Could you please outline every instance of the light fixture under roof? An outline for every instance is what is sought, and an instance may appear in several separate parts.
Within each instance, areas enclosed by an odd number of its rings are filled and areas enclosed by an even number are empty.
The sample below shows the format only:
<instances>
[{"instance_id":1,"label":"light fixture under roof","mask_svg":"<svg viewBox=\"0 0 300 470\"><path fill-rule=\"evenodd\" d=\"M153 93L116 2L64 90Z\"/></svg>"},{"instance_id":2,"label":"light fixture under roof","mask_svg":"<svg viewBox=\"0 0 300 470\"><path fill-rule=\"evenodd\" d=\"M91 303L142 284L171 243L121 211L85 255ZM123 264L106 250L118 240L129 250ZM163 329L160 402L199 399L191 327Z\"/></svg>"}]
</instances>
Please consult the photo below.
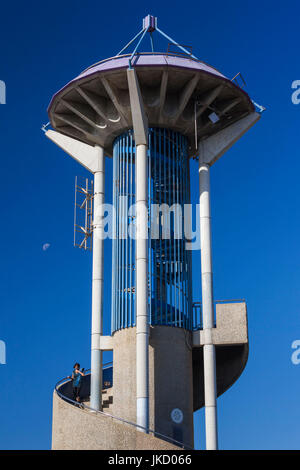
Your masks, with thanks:
<instances>
[{"instance_id":1,"label":"light fixture under roof","mask_svg":"<svg viewBox=\"0 0 300 470\"><path fill-rule=\"evenodd\" d=\"M212 112L208 117L213 124L217 123L220 119L218 115L214 112Z\"/></svg>"}]
</instances>

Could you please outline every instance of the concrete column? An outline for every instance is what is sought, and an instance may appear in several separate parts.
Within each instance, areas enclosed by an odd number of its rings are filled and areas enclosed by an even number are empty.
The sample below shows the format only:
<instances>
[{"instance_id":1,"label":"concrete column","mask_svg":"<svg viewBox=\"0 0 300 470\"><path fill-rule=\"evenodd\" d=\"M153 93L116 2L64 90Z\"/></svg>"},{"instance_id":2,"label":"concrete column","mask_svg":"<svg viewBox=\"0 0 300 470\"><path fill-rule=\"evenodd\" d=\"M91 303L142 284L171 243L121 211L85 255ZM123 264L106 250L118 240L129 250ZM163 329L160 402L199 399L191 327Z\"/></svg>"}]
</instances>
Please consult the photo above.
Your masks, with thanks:
<instances>
[{"instance_id":1,"label":"concrete column","mask_svg":"<svg viewBox=\"0 0 300 470\"><path fill-rule=\"evenodd\" d=\"M147 145L141 144L136 146L136 160L135 164L136 168L136 374L137 396L137 424L145 428L149 428L149 359L148 353L149 339L148 306L148 202L148 170Z\"/></svg>"},{"instance_id":2,"label":"concrete column","mask_svg":"<svg viewBox=\"0 0 300 470\"><path fill-rule=\"evenodd\" d=\"M215 450L218 448L217 427L217 400L216 377L216 368L215 347L212 341L212 329L214 325L213 285L212 274L211 229L210 196L210 168L208 164L201 161L201 154L199 160L199 175L200 197L200 223L201 245L201 269L202 291L202 305L203 319L204 341L203 351L204 369L205 414L206 436L206 450Z\"/></svg>"},{"instance_id":3,"label":"concrete column","mask_svg":"<svg viewBox=\"0 0 300 470\"><path fill-rule=\"evenodd\" d=\"M105 162L104 149L96 145L98 164L97 169L94 173L94 193L93 216L93 262L92 285L92 322L91 345L91 381L90 404L91 408L98 410L102 410L102 352L100 349L100 337L102 333L103 296L103 221L102 206L104 202L105 172Z\"/></svg>"},{"instance_id":4,"label":"concrete column","mask_svg":"<svg viewBox=\"0 0 300 470\"><path fill-rule=\"evenodd\" d=\"M136 149L135 169L136 199L136 355L136 371L137 401L136 406L137 420L137 424L147 429L149 428L149 354L148 348L149 340L148 307L148 270L147 266L148 250L148 163L147 155L148 141L148 120L145 112L137 75L135 69L127 69L128 86L129 90L132 119Z\"/></svg>"}]
</instances>

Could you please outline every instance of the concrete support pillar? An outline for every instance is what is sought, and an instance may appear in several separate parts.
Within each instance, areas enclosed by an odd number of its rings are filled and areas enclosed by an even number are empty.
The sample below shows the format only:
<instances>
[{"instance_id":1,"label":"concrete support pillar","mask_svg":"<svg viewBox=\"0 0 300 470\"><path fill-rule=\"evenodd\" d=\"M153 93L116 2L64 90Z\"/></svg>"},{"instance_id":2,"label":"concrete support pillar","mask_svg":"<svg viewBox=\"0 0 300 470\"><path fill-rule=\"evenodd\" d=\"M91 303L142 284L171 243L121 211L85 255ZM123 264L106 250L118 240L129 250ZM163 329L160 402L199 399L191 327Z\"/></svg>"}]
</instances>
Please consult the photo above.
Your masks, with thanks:
<instances>
[{"instance_id":1,"label":"concrete support pillar","mask_svg":"<svg viewBox=\"0 0 300 470\"><path fill-rule=\"evenodd\" d=\"M102 410L102 352L100 348L100 337L102 333L103 297L103 213L105 178L105 162L104 149L96 145L98 164L97 169L94 173L94 193L93 216L93 262L92 285L92 322L91 345L91 383L90 404L91 408L98 410Z\"/></svg>"},{"instance_id":2,"label":"concrete support pillar","mask_svg":"<svg viewBox=\"0 0 300 470\"><path fill-rule=\"evenodd\" d=\"M202 291L202 305L203 319L204 341L203 351L204 369L205 414L206 436L206 450L215 450L218 448L217 425L217 400L216 377L216 368L215 347L212 341L212 329L214 325L213 285L212 274L211 226L210 199L210 168L208 164L201 161L201 154L199 160L199 175L200 197L200 223L201 245L201 269Z\"/></svg>"},{"instance_id":3,"label":"concrete support pillar","mask_svg":"<svg viewBox=\"0 0 300 470\"><path fill-rule=\"evenodd\" d=\"M149 428L149 354L148 350L149 344L148 298L148 170L147 145L140 144L136 146L136 252L136 368L137 402L137 424L147 429Z\"/></svg>"},{"instance_id":4,"label":"concrete support pillar","mask_svg":"<svg viewBox=\"0 0 300 470\"><path fill-rule=\"evenodd\" d=\"M135 69L127 69L127 74L134 136L136 148L135 170L136 198L136 356L136 383L137 389L136 404L137 424L146 429L149 429L149 352L148 348L149 342L148 299L148 270L147 266L148 256L148 161L147 157L148 141L148 120L145 112L137 75Z\"/></svg>"}]
</instances>

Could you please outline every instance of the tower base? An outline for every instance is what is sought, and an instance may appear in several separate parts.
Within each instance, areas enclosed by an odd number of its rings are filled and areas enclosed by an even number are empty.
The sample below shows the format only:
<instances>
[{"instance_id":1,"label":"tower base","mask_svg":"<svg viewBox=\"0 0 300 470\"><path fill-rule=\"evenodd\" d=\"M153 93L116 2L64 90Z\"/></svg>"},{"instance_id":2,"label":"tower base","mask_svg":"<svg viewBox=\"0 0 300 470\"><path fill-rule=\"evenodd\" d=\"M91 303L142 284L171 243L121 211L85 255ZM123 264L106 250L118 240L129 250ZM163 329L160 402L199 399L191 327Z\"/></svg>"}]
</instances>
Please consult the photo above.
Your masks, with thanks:
<instances>
[{"instance_id":1,"label":"tower base","mask_svg":"<svg viewBox=\"0 0 300 470\"><path fill-rule=\"evenodd\" d=\"M63 400L54 391L53 403L52 450L178 450L179 448L172 444L157 438L150 434L144 434L132 426L117 421L107 415L98 414L83 410Z\"/></svg>"}]
</instances>

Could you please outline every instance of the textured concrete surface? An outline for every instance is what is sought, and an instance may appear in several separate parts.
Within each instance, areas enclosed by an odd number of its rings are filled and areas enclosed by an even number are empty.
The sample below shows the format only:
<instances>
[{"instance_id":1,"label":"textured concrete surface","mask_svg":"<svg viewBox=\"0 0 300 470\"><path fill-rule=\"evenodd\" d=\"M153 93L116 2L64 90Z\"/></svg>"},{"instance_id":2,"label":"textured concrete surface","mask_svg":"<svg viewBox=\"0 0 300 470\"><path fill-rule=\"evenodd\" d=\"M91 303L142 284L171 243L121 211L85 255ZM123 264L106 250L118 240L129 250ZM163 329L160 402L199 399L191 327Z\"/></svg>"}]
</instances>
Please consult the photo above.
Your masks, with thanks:
<instances>
[{"instance_id":1,"label":"textured concrete surface","mask_svg":"<svg viewBox=\"0 0 300 470\"><path fill-rule=\"evenodd\" d=\"M175 450L179 448L150 434L148 435L138 431L132 426L121 423L108 416L92 413L78 408L62 400L54 391L53 403L52 450L119 450L123 449L132 450Z\"/></svg>"},{"instance_id":2,"label":"textured concrete surface","mask_svg":"<svg viewBox=\"0 0 300 470\"><path fill-rule=\"evenodd\" d=\"M225 303L216 305L216 328L213 334L214 343L222 345L229 344L243 344L248 342L247 308L245 302L238 303Z\"/></svg>"},{"instance_id":3,"label":"textured concrete surface","mask_svg":"<svg viewBox=\"0 0 300 470\"><path fill-rule=\"evenodd\" d=\"M238 303L221 303L216 305L216 327L212 331L212 337L214 345L226 345L243 344L248 343L248 336L247 313L246 302L240 302ZM202 329L193 333L193 347L202 346L204 343L204 333Z\"/></svg>"},{"instance_id":4,"label":"textured concrete surface","mask_svg":"<svg viewBox=\"0 0 300 470\"><path fill-rule=\"evenodd\" d=\"M193 382L192 361L191 334L184 329L164 326L155 326L150 329L150 348L149 352L150 372L150 399L153 401L150 404L150 415L153 422L153 429L169 436L192 447L194 446L193 425ZM181 424L176 424L172 421L170 416L173 409L178 408L183 412L183 420Z\"/></svg>"},{"instance_id":5,"label":"textured concrete surface","mask_svg":"<svg viewBox=\"0 0 300 470\"><path fill-rule=\"evenodd\" d=\"M183 329L164 326L150 327L149 358L149 390L150 428L193 447L193 383L191 339L190 334ZM114 340L114 366L113 370L114 396L113 410L115 415L131 421L136 422L136 361L135 357L136 351L136 328L131 328L115 332L113 336ZM170 414L174 408L179 408L183 413L183 422L179 424L172 423Z\"/></svg>"},{"instance_id":6,"label":"textured concrete surface","mask_svg":"<svg viewBox=\"0 0 300 470\"><path fill-rule=\"evenodd\" d=\"M117 331L113 335L114 349L113 358L114 366L113 371L114 405L114 411L115 415L133 422L136 422L136 333L136 328L129 328L129 329Z\"/></svg>"}]
</instances>

